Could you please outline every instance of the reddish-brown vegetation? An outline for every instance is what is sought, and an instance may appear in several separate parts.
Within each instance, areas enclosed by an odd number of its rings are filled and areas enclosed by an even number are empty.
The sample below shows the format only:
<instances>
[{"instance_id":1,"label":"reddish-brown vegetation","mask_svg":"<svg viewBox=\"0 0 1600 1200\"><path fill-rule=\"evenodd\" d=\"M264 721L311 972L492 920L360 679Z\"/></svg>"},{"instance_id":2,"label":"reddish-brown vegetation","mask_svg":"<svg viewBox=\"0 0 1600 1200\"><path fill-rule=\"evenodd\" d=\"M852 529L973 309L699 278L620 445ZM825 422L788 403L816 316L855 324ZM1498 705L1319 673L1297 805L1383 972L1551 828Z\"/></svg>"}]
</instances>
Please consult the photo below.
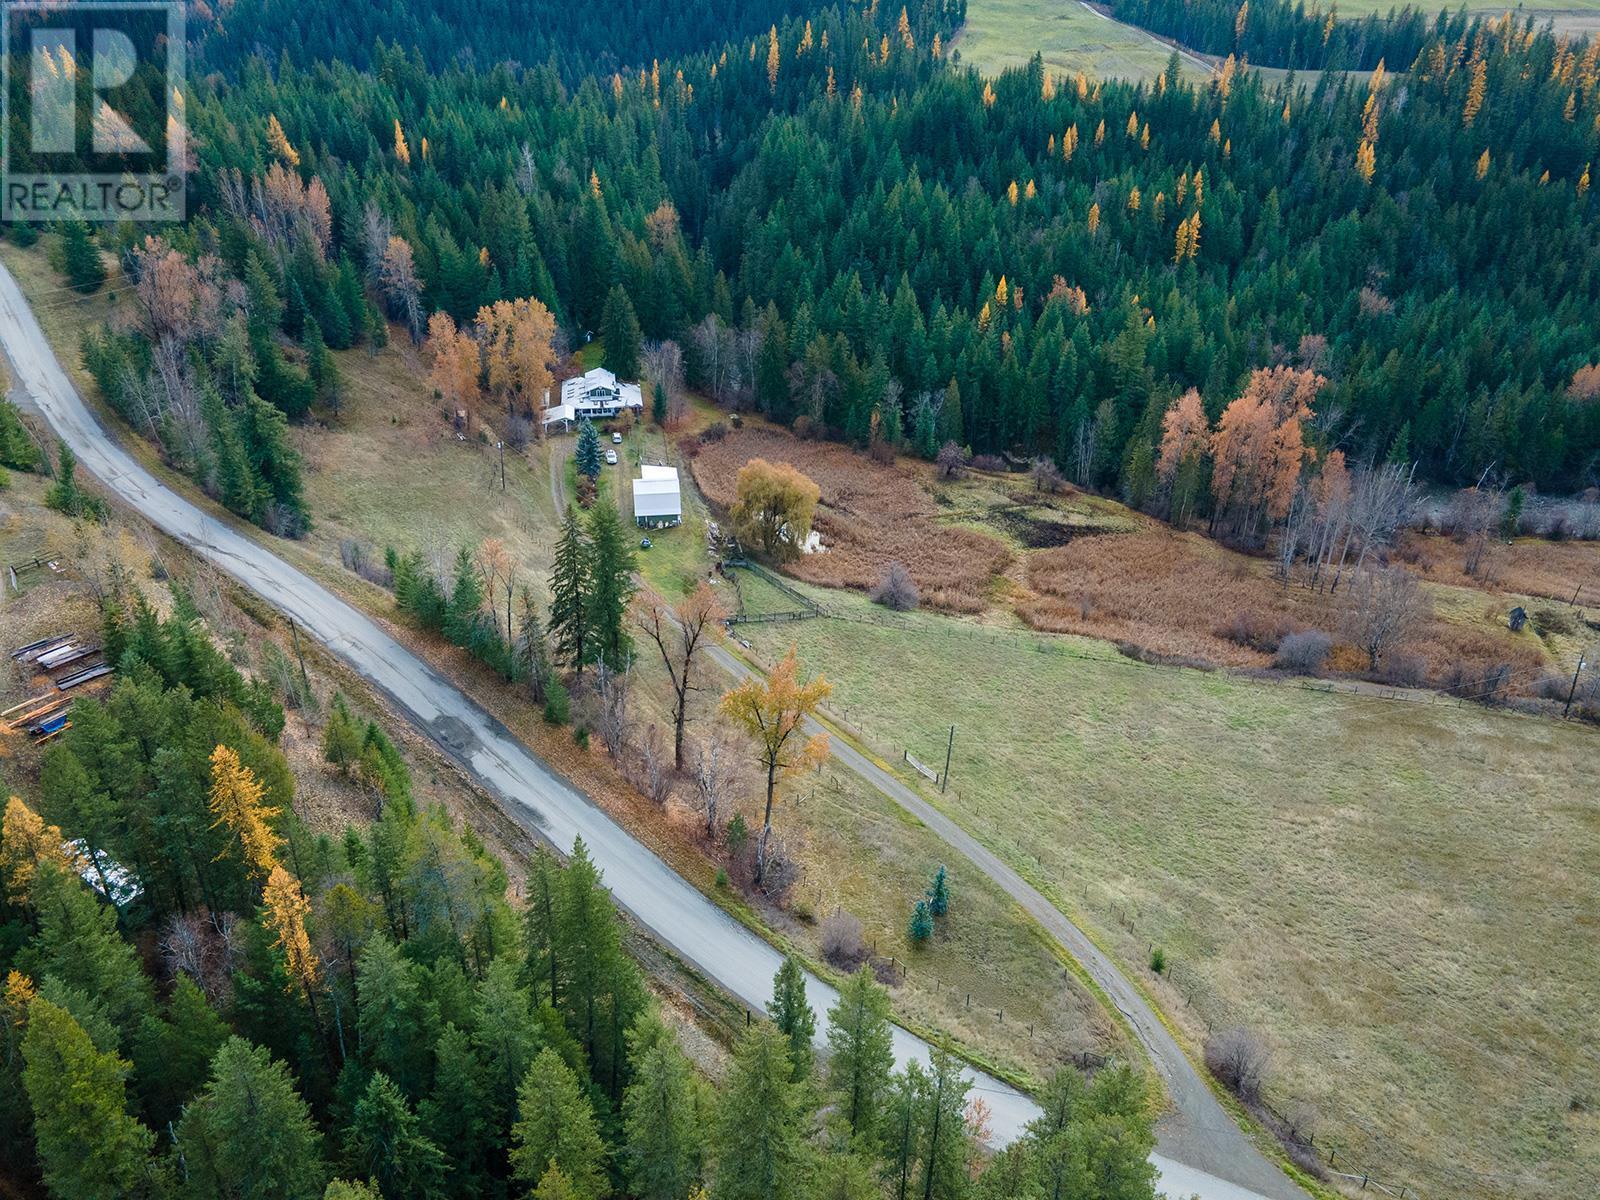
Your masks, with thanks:
<instances>
[{"instance_id":1,"label":"reddish-brown vegetation","mask_svg":"<svg viewBox=\"0 0 1600 1200\"><path fill-rule=\"evenodd\" d=\"M1347 599L1344 589L1334 595L1297 586L1284 587L1272 577L1269 564L1222 549L1197 534L1183 534L1154 524L1139 533L1080 537L1065 546L1036 553L1028 558L1027 581L1037 596L1018 602L1017 613L1035 629L1097 637L1128 644L1159 656L1239 667L1267 667L1283 637L1297 630L1319 629L1339 640ZM1394 665L1397 681L1414 668L1417 682L1450 683L1492 677L1501 667L1509 671L1512 692L1525 692L1535 684L1544 655L1534 643L1502 629L1462 624L1433 616L1400 649ZM1334 671L1363 672L1368 664L1347 646L1336 646L1326 665Z\"/></svg>"},{"instance_id":2,"label":"reddish-brown vegetation","mask_svg":"<svg viewBox=\"0 0 1600 1200\"><path fill-rule=\"evenodd\" d=\"M710 502L725 512L733 505L738 471L752 458L791 463L821 487L821 498L813 520L827 550L800 557L784 567L795 577L824 586L869 590L878 584L892 561L905 564L925 606L974 614L987 607L993 581L1009 560L1009 552L1000 539L972 530L940 523L938 506L911 466L880 466L836 444L802 441L783 433L747 428L702 446L691 465L695 480Z\"/></svg>"}]
</instances>

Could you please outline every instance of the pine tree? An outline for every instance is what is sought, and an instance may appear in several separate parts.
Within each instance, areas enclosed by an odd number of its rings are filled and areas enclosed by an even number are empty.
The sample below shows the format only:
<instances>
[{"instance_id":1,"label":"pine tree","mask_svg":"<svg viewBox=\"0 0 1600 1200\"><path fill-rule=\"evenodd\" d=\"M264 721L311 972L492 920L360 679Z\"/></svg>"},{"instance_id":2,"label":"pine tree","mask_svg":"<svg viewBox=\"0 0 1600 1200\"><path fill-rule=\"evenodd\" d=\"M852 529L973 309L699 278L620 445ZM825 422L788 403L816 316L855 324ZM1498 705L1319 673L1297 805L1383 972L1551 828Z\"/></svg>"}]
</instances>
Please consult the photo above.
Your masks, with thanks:
<instances>
[{"instance_id":1,"label":"pine tree","mask_svg":"<svg viewBox=\"0 0 1600 1200\"><path fill-rule=\"evenodd\" d=\"M578 471L592 479L597 478L602 468L602 461L598 434L592 422L585 416L580 422L575 454Z\"/></svg>"},{"instance_id":2,"label":"pine tree","mask_svg":"<svg viewBox=\"0 0 1600 1200\"><path fill-rule=\"evenodd\" d=\"M45 1184L54 1196L76 1200L117 1200L138 1192L147 1174L154 1135L127 1112L124 1086L131 1066L113 1052L99 1049L69 1012L41 996L28 1005L27 1026L21 1048L24 1064L21 1077L34 1115L34 1135Z\"/></svg>"},{"instance_id":3,"label":"pine tree","mask_svg":"<svg viewBox=\"0 0 1600 1200\"><path fill-rule=\"evenodd\" d=\"M588 621L591 582L589 550L574 510L569 506L555 551L550 586L552 599L549 614L549 627L558 658L580 673L590 654L591 634Z\"/></svg>"},{"instance_id":4,"label":"pine tree","mask_svg":"<svg viewBox=\"0 0 1600 1200\"><path fill-rule=\"evenodd\" d=\"M588 521L589 562L586 624L593 646L593 657L614 671L625 670L631 657L632 645L627 630L627 611L634 592L635 555L615 506L608 498L601 498L591 510Z\"/></svg>"},{"instance_id":5,"label":"pine tree","mask_svg":"<svg viewBox=\"0 0 1600 1200\"><path fill-rule=\"evenodd\" d=\"M352 1161L362 1175L376 1182L382 1195L430 1200L446 1195L445 1176L449 1165L441 1149L425 1135L402 1092L380 1071L373 1074L354 1110L348 1133Z\"/></svg>"},{"instance_id":6,"label":"pine tree","mask_svg":"<svg viewBox=\"0 0 1600 1200\"><path fill-rule=\"evenodd\" d=\"M52 977L94 999L107 1018L117 1027L124 1044L141 1026L143 1018L153 1010L151 986L132 947L118 935L116 911L99 900L76 876L47 861L40 863L30 892L40 925L34 940L38 978Z\"/></svg>"},{"instance_id":7,"label":"pine tree","mask_svg":"<svg viewBox=\"0 0 1600 1200\"><path fill-rule=\"evenodd\" d=\"M838 1002L829 1013L828 1040L829 1045L828 1084L839 1099L840 1109L854 1136L869 1140L876 1136L884 1117L884 1107L894 1063L889 995L865 965L840 985Z\"/></svg>"},{"instance_id":8,"label":"pine tree","mask_svg":"<svg viewBox=\"0 0 1600 1200\"><path fill-rule=\"evenodd\" d=\"M580 1089L577 1077L555 1052L547 1047L535 1058L519 1088L517 1120L512 1127L513 1146L510 1157L513 1176L526 1183L541 1180L550 1166L558 1168L571 1185L571 1194L578 1200L596 1200L606 1192L605 1151L592 1108Z\"/></svg>"},{"instance_id":9,"label":"pine tree","mask_svg":"<svg viewBox=\"0 0 1600 1200\"><path fill-rule=\"evenodd\" d=\"M601 321L601 333L604 348L603 365L621 380L634 380L640 377L641 331L633 305L626 291L619 285L612 287L607 297Z\"/></svg>"},{"instance_id":10,"label":"pine tree","mask_svg":"<svg viewBox=\"0 0 1600 1200\"><path fill-rule=\"evenodd\" d=\"M788 955L774 979L774 997L767 1010L777 1027L787 1038L795 1081L803 1081L809 1078L814 1061L813 1038L816 1027L816 1017L806 998L804 971L796 957Z\"/></svg>"},{"instance_id":11,"label":"pine tree","mask_svg":"<svg viewBox=\"0 0 1600 1200\"><path fill-rule=\"evenodd\" d=\"M713 1200L792 1200L805 1195L809 1154L805 1139L807 1114L802 1086L795 1082L786 1037L772 1025L762 1022L746 1032L735 1053L733 1065L723 1087L713 1125L713 1145L717 1166L712 1191Z\"/></svg>"},{"instance_id":12,"label":"pine tree","mask_svg":"<svg viewBox=\"0 0 1600 1200\"><path fill-rule=\"evenodd\" d=\"M207 1088L188 1104L175 1132L188 1176L190 1194L199 1197L226 1196L234 1200L319 1200L328 1177L321 1154L321 1138L287 1068L265 1049L234 1036L216 1054Z\"/></svg>"},{"instance_id":13,"label":"pine tree","mask_svg":"<svg viewBox=\"0 0 1600 1200\"><path fill-rule=\"evenodd\" d=\"M964 1076L960 1062L944 1048L935 1046L931 1053L920 1123L922 1134L922 1178L919 1190L923 1200L952 1200L965 1194L969 1181L969 1161L973 1141L966 1125L966 1101L971 1082Z\"/></svg>"},{"instance_id":14,"label":"pine tree","mask_svg":"<svg viewBox=\"0 0 1600 1200\"><path fill-rule=\"evenodd\" d=\"M671 1035L653 1015L641 1016L629 1033L629 1050L634 1076L624 1095L623 1108L625 1174L629 1184L640 1200L684 1200L698 1173L700 1153L700 1106L693 1069Z\"/></svg>"}]
</instances>

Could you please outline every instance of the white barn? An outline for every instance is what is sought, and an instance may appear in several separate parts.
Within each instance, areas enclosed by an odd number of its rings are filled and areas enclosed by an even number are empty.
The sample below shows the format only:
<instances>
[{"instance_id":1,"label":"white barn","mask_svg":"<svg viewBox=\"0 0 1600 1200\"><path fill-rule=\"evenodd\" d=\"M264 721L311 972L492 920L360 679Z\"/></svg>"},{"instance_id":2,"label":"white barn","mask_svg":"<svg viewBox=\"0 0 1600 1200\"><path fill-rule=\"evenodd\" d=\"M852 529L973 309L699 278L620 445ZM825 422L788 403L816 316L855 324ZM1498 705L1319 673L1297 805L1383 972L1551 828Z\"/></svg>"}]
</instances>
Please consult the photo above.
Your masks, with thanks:
<instances>
[{"instance_id":1,"label":"white barn","mask_svg":"<svg viewBox=\"0 0 1600 1200\"><path fill-rule=\"evenodd\" d=\"M680 523L682 514L680 482L677 469L669 466L641 463L641 477L633 482L634 513L637 526L653 528L665 525L676 525Z\"/></svg>"},{"instance_id":2,"label":"white barn","mask_svg":"<svg viewBox=\"0 0 1600 1200\"><path fill-rule=\"evenodd\" d=\"M626 410L643 411L642 391L639 384L619 381L613 373L603 368L594 368L583 375L566 380L561 384L561 403L547 408L542 421L546 429L559 422L566 429L580 419L605 420L613 418Z\"/></svg>"}]
</instances>

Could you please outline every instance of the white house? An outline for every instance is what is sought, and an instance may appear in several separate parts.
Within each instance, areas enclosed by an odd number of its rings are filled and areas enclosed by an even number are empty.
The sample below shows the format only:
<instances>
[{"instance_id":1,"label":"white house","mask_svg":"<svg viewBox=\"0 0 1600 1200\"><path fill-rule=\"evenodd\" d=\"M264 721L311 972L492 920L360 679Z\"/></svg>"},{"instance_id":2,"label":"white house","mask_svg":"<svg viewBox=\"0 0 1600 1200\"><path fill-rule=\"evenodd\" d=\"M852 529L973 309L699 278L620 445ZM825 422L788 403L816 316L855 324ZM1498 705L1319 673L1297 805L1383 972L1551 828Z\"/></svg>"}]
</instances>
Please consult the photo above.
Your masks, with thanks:
<instances>
[{"instance_id":1,"label":"white house","mask_svg":"<svg viewBox=\"0 0 1600 1200\"><path fill-rule=\"evenodd\" d=\"M642 391L638 384L619 381L613 373L603 368L595 368L582 375L562 382L560 403L547 408L542 421L547 429L559 421L565 429L584 416L594 420L612 419L628 408L642 413L643 406Z\"/></svg>"},{"instance_id":2,"label":"white house","mask_svg":"<svg viewBox=\"0 0 1600 1200\"><path fill-rule=\"evenodd\" d=\"M641 463L641 477L633 482L634 512L637 526L653 528L681 523L681 496L679 474L675 467Z\"/></svg>"}]
</instances>

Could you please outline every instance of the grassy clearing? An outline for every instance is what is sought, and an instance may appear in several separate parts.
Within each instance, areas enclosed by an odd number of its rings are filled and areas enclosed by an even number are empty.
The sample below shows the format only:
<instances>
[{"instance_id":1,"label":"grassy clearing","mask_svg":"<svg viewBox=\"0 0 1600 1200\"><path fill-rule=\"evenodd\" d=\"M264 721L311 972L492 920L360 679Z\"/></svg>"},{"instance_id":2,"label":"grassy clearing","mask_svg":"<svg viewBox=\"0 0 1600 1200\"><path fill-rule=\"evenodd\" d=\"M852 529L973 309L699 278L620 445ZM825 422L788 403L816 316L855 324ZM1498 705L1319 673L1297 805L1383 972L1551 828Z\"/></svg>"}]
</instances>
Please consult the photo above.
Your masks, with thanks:
<instances>
[{"instance_id":1,"label":"grassy clearing","mask_svg":"<svg viewBox=\"0 0 1600 1200\"><path fill-rule=\"evenodd\" d=\"M1107 19L1074 0L972 0L968 7L966 24L951 43L963 61L990 75L1026 65L1036 51L1042 55L1045 67L1058 75L1071 76L1081 72L1090 77L1152 80L1164 70L1172 49L1144 31ZM1199 77L1206 75L1191 61L1184 60L1184 73Z\"/></svg>"},{"instance_id":2,"label":"grassy clearing","mask_svg":"<svg viewBox=\"0 0 1600 1200\"><path fill-rule=\"evenodd\" d=\"M1090 926L1197 1042L1205 1029L1240 1023L1261 1029L1276 1051L1273 1102L1310 1112L1319 1137L1347 1147L1342 1159L1440 1194L1485 1195L1487 1171L1527 1179L1518 1195L1576 1195L1600 1164L1593 1100L1600 1092L1599 1043L1587 1015L1600 962L1595 946L1600 912L1588 871L1600 844L1600 799L1586 781L1600 738L1593 730L1475 709L1322 695L1205 673L1136 667L1099 644L919 613L893 617L851 595L828 593L829 607L848 616L749 632L759 656L773 657L794 640L806 665L836 682L835 702L890 761L906 746L926 760L941 756L949 723L957 725L951 792L933 798ZM1162 944L1175 968L1175 983L1147 976L1150 944Z\"/></svg>"}]
</instances>

